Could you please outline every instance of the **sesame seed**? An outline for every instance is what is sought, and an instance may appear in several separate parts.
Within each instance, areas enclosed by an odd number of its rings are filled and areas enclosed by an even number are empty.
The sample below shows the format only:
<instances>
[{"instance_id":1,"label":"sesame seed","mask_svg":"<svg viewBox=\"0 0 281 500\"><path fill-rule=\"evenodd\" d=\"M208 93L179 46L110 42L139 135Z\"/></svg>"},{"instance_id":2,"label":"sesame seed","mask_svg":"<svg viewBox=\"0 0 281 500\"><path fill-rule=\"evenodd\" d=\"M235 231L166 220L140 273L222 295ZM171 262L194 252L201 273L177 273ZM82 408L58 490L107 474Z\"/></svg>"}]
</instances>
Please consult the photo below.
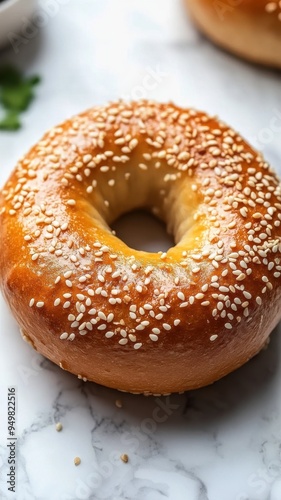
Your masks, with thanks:
<instances>
[{"instance_id":1,"label":"sesame seed","mask_svg":"<svg viewBox=\"0 0 281 500\"><path fill-rule=\"evenodd\" d=\"M157 335L161 334L160 333L160 329L158 328L152 328L152 332Z\"/></svg>"},{"instance_id":2,"label":"sesame seed","mask_svg":"<svg viewBox=\"0 0 281 500\"><path fill-rule=\"evenodd\" d=\"M226 329L232 329L232 325L230 323L226 323L225 326Z\"/></svg>"},{"instance_id":3,"label":"sesame seed","mask_svg":"<svg viewBox=\"0 0 281 500\"><path fill-rule=\"evenodd\" d=\"M134 349L138 350L140 347L141 349L142 343L135 343L134 345Z\"/></svg>"},{"instance_id":4,"label":"sesame seed","mask_svg":"<svg viewBox=\"0 0 281 500\"><path fill-rule=\"evenodd\" d=\"M210 341L215 341L218 337L218 335L216 334L210 336Z\"/></svg>"},{"instance_id":5,"label":"sesame seed","mask_svg":"<svg viewBox=\"0 0 281 500\"><path fill-rule=\"evenodd\" d=\"M119 344L122 345L126 345L128 343L128 339L127 338L123 338L119 340Z\"/></svg>"},{"instance_id":6,"label":"sesame seed","mask_svg":"<svg viewBox=\"0 0 281 500\"><path fill-rule=\"evenodd\" d=\"M278 4L272 1L273 2L268 2L265 7L266 12L271 13L276 11L278 7Z\"/></svg>"},{"instance_id":7,"label":"sesame seed","mask_svg":"<svg viewBox=\"0 0 281 500\"><path fill-rule=\"evenodd\" d=\"M247 217L248 211L246 207L242 207L240 210L240 214L245 218Z\"/></svg>"},{"instance_id":8,"label":"sesame seed","mask_svg":"<svg viewBox=\"0 0 281 500\"><path fill-rule=\"evenodd\" d=\"M159 313L161 314L156 315L155 318L157 320L161 320L163 318L163 314Z\"/></svg>"},{"instance_id":9,"label":"sesame seed","mask_svg":"<svg viewBox=\"0 0 281 500\"><path fill-rule=\"evenodd\" d=\"M158 336L154 334L149 334L150 339L155 342L156 341L158 340Z\"/></svg>"},{"instance_id":10,"label":"sesame seed","mask_svg":"<svg viewBox=\"0 0 281 500\"><path fill-rule=\"evenodd\" d=\"M194 267L192 270L193 273L196 274L199 272L200 272L201 268L199 267Z\"/></svg>"},{"instance_id":11,"label":"sesame seed","mask_svg":"<svg viewBox=\"0 0 281 500\"><path fill-rule=\"evenodd\" d=\"M163 328L168 331L171 330L171 326L168 324L167 323L163 323Z\"/></svg>"},{"instance_id":12,"label":"sesame seed","mask_svg":"<svg viewBox=\"0 0 281 500\"><path fill-rule=\"evenodd\" d=\"M111 331L107 331L105 335L106 338L110 338L114 336L114 332Z\"/></svg>"},{"instance_id":13,"label":"sesame seed","mask_svg":"<svg viewBox=\"0 0 281 500\"><path fill-rule=\"evenodd\" d=\"M83 163L86 164L90 162L93 158L91 154L87 154L83 156Z\"/></svg>"}]
</instances>

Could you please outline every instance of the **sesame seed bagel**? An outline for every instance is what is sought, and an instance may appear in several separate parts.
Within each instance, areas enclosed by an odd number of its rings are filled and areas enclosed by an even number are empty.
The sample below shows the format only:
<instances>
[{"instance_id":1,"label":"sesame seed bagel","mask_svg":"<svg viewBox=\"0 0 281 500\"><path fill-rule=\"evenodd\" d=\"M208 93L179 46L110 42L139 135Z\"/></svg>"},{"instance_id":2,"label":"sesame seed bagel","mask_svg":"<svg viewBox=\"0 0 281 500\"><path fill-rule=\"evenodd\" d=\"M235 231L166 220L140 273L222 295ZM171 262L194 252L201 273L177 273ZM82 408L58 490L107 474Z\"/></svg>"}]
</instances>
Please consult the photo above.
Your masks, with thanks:
<instances>
[{"instance_id":1,"label":"sesame seed bagel","mask_svg":"<svg viewBox=\"0 0 281 500\"><path fill-rule=\"evenodd\" d=\"M239 56L243 57L252 61L270 66L281 67L281 0L184 0L195 22L199 28L217 44Z\"/></svg>"},{"instance_id":2,"label":"sesame seed bagel","mask_svg":"<svg viewBox=\"0 0 281 500\"><path fill-rule=\"evenodd\" d=\"M129 392L162 394L196 388L209 384L242 365L261 350L281 316L281 192L279 180L263 159L235 132L217 119L191 109L182 109L174 105L142 101L130 103L119 102L91 109L52 129L22 158L2 191L0 199L1 288L26 340L39 352L63 368L83 378ZM166 222L176 244L166 252L149 253L132 249L114 235L109 226L122 214L141 207L148 209Z\"/></svg>"}]
</instances>

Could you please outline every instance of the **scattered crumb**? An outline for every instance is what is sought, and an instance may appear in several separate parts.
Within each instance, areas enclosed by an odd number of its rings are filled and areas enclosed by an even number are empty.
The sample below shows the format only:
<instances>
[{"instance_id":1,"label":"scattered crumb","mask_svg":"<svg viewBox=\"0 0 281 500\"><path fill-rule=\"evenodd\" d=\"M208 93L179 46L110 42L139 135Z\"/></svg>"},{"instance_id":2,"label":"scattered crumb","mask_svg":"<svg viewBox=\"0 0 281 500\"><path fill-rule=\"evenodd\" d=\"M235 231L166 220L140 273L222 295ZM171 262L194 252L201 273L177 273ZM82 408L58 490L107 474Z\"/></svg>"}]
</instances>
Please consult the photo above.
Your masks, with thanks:
<instances>
[{"instance_id":1,"label":"scattered crumb","mask_svg":"<svg viewBox=\"0 0 281 500\"><path fill-rule=\"evenodd\" d=\"M127 463L129 460L129 458L127 454L122 454L120 457L121 460L125 463Z\"/></svg>"},{"instance_id":2,"label":"scattered crumb","mask_svg":"<svg viewBox=\"0 0 281 500\"><path fill-rule=\"evenodd\" d=\"M118 408L122 408L123 406L123 404L121 400L117 399L115 402L116 407Z\"/></svg>"},{"instance_id":3,"label":"scattered crumb","mask_svg":"<svg viewBox=\"0 0 281 500\"><path fill-rule=\"evenodd\" d=\"M56 431L60 432L63 428L62 424L60 423L62 422L57 422L56 425Z\"/></svg>"},{"instance_id":4,"label":"scattered crumb","mask_svg":"<svg viewBox=\"0 0 281 500\"><path fill-rule=\"evenodd\" d=\"M76 457L75 456L74 461L75 466L76 466L80 465L81 461L80 457Z\"/></svg>"}]
</instances>

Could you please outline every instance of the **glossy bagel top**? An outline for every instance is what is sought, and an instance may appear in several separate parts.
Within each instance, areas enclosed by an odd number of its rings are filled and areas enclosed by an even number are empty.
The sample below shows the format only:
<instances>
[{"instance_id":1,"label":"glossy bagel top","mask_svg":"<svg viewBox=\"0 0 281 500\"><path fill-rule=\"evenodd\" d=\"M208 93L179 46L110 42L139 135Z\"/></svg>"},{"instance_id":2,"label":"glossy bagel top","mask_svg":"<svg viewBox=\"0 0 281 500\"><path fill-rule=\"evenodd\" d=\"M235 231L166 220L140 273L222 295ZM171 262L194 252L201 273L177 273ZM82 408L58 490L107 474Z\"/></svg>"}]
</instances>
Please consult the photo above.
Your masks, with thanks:
<instances>
[{"instance_id":1,"label":"glossy bagel top","mask_svg":"<svg viewBox=\"0 0 281 500\"><path fill-rule=\"evenodd\" d=\"M134 103L117 102L91 109L53 128L19 162L0 195L1 287L26 339L40 352L62 367L82 377L113 387L134 392L165 393L197 387L210 383L241 365L261 349L280 317L280 282L281 260L280 245L281 201L279 180L263 159L237 133L217 119L191 109L183 109L171 104L142 101ZM164 253L147 253L131 249L112 233L109 226L119 215L138 207L145 207L167 222L168 229L174 234L176 245Z\"/></svg>"}]
</instances>

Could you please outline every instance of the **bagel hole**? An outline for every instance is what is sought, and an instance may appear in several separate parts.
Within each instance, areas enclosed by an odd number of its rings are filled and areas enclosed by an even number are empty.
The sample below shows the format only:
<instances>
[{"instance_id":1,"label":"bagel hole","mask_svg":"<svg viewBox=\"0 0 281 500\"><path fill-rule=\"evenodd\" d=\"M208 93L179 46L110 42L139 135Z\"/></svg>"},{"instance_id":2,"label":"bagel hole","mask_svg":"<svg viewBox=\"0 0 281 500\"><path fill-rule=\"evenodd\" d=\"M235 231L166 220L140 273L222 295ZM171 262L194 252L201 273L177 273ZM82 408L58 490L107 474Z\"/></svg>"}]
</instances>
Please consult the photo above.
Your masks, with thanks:
<instances>
[{"instance_id":1,"label":"bagel hole","mask_svg":"<svg viewBox=\"0 0 281 500\"><path fill-rule=\"evenodd\" d=\"M174 247L175 243L172 236L167 233L166 226L164 222L163 222L152 214L144 210L136 210L123 215L114 222L111 226L112 230L115 231L116 236L132 249L142 251L153 253L163 251L161 252L166 252L169 248Z\"/></svg>"}]
</instances>

